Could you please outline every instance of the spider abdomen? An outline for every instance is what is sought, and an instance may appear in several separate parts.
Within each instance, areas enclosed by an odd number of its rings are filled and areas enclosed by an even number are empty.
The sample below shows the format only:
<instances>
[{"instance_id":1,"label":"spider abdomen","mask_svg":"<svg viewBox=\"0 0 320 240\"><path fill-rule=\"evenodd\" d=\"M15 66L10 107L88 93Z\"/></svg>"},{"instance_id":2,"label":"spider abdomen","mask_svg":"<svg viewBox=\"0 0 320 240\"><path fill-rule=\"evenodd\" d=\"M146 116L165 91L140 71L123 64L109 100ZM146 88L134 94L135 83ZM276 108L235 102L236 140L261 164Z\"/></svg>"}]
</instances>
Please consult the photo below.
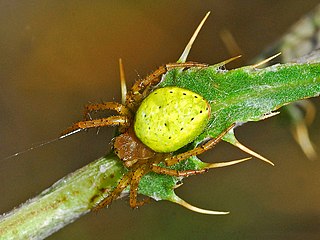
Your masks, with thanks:
<instances>
[{"instance_id":1,"label":"spider abdomen","mask_svg":"<svg viewBox=\"0 0 320 240\"><path fill-rule=\"evenodd\" d=\"M134 127L135 132L137 136L143 143L156 152L173 152L193 141L198 135L202 133L208 122L210 115L210 105L203 97L191 91L177 87L164 87L156 90L143 100L136 113Z\"/></svg>"}]
</instances>

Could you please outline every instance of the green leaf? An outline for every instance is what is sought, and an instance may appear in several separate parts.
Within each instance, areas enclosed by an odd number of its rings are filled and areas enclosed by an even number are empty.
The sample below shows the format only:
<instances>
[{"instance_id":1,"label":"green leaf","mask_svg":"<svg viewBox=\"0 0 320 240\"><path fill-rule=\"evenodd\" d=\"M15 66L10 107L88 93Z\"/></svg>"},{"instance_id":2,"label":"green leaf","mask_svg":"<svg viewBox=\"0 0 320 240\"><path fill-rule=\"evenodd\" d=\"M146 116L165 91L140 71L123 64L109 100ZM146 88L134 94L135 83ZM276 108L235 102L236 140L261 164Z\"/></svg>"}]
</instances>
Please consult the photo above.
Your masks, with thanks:
<instances>
[{"instance_id":1,"label":"green leaf","mask_svg":"<svg viewBox=\"0 0 320 240\"><path fill-rule=\"evenodd\" d=\"M205 68L191 68L187 70L175 69L171 70L166 74L160 87L169 86L177 86L191 90L201 95L209 101L211 105L211 119L204 134L201 135L198 140L201 140L208 136L215 137L233 123L244 123L250 121L258 121L265 118L274 111L287 104L302 99L318 96L320 92L320 63L313 64L279 64L262 69L258 69L248 66L228 71L220 69L215 65Z\"/></svg>"},{"instance_id":2,"label":"green leaf","mask_svg":"<svg viewBox=\"0 0 320 240\"><path fill-rule=\"evenodd\" d=\"M194 141L194 146L208 137L216 137L233 123L241 124L250 121L258 121L274 115L272 112L285 105L296 100L318 96L320 92L320 63L313 64L290 64L276 65L262 69L258 69L248 66L228 71L220 68L220 64L202 68L191 68L184 70L178 68L169 70L158 87L172 86L176 86L190 90L199 94L209 101L211 105L211 118L204 132ZM159 200L173 200L174 196L174 188L179 179L169 176L165 176L152 173L147 175L143 178L139 187L139 192ZM195 169L199 169L204 166L198 158L193 157L174 167L178 170ZM236 139L231 131L224 140L234 143Z\"/></svg>"}]
</instances>

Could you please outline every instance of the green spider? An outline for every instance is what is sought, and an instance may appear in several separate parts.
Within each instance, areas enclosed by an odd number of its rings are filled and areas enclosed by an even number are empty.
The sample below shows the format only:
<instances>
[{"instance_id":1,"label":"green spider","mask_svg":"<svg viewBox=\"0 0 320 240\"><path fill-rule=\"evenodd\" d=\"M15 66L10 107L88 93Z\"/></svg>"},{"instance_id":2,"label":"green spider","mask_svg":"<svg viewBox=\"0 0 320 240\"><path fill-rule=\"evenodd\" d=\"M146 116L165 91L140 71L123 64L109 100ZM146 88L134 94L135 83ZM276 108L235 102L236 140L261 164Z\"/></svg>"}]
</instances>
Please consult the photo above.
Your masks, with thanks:
<instances>
[{"instance_id":1,"label":"green spider","mask_svg":"<svg viewBox=\"0 0 320 240\"><path fill-rule=\"evenodd\" d=\"M160 167L158 163L163 163L167 166L171 166L189 158L200 154L214 147L222 138L225 134L233 128L234 124L221 133L218 137L210 139L191 150L177 154L175 152L195 139L206 127L210 117L210 104L201 96L191 91L176 87L157 88L164 74L171 69L176 68L183 70L191 67L196 68L204 68L208 65L192 62L186 62L186 58L196 36L208 15L208 13L198 27L182 55L177 63L172 63L162 66L142 80L136 81L130 91L126 91L123 67L120 58L120 75L122 90L122 103L110 102L86 105L84 113L84 120L76 123L61 134L65 136L85 129L109 126L119 126L119 135L114 139L113 146L114 151L129 171L125 174L114 189L100 202L96 205L95 209L103 208L119 197L126 188L130 185L130 207L135 208L144 204L146 200L138 201L137 196L140 179L149 172L179 177L186 177L204 172L208 169L232 165L248 159L244 159L219 163L208 163L204 169L198 170L177 171L166 167ZM97 119L91 119L90 112L109 110L117 111L118 115ZM220 212L208 211L207 213L222 213Z\"/></svg>"}]
</instances>

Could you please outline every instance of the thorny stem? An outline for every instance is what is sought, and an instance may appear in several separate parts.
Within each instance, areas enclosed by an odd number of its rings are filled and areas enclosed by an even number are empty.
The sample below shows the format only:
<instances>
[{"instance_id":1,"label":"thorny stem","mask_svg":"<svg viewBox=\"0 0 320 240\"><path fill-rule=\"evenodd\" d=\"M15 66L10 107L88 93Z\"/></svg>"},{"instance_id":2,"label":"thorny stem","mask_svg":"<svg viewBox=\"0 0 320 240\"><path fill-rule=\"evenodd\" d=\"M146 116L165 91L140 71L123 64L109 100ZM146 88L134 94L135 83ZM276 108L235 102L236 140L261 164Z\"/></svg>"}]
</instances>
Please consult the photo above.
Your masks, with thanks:
<instances>
[{"instance_id":1,"label":"thorny stem","mask_svg":"<svg viewBox=\"0 0 320 240\"><path fill-rule=\"evenodd\" d=\"M60 180L34 198L30 200L8 213L0 216L0 239L42 239L48 236L62 228L66 225L74 221L81 216L89 212L94 205L102 199L103 193L116 186L119 180L125 171L122 164L115 155L110 154L93 162Z\"/></svg>"}]
</instances>

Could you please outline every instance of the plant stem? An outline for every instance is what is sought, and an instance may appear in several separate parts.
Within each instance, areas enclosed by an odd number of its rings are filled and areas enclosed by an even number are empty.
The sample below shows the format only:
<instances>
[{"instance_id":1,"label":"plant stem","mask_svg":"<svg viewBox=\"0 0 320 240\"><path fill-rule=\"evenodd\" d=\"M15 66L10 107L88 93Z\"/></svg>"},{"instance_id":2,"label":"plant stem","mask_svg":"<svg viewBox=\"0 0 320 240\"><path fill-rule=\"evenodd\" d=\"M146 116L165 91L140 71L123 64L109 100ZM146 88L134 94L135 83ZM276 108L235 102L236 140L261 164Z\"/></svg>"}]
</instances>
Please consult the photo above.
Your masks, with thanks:
<instances>
[{"instance_id":1,"label":"plant stem","mask_svg":"<svg viewBox=\"0 0 320 240\"><path fill-rule=\"evenodd\" d=\"M74 221L81 216L89 212L92 207L105 195L107 191L113 188L117 183L125 171L122 164L114 154L110 154L93 162L60 180L34 198L29 200L17 208L6 214L0 216L0 239L42 239L50 235L66 225Z\"/></svg>"}]
</instances>

